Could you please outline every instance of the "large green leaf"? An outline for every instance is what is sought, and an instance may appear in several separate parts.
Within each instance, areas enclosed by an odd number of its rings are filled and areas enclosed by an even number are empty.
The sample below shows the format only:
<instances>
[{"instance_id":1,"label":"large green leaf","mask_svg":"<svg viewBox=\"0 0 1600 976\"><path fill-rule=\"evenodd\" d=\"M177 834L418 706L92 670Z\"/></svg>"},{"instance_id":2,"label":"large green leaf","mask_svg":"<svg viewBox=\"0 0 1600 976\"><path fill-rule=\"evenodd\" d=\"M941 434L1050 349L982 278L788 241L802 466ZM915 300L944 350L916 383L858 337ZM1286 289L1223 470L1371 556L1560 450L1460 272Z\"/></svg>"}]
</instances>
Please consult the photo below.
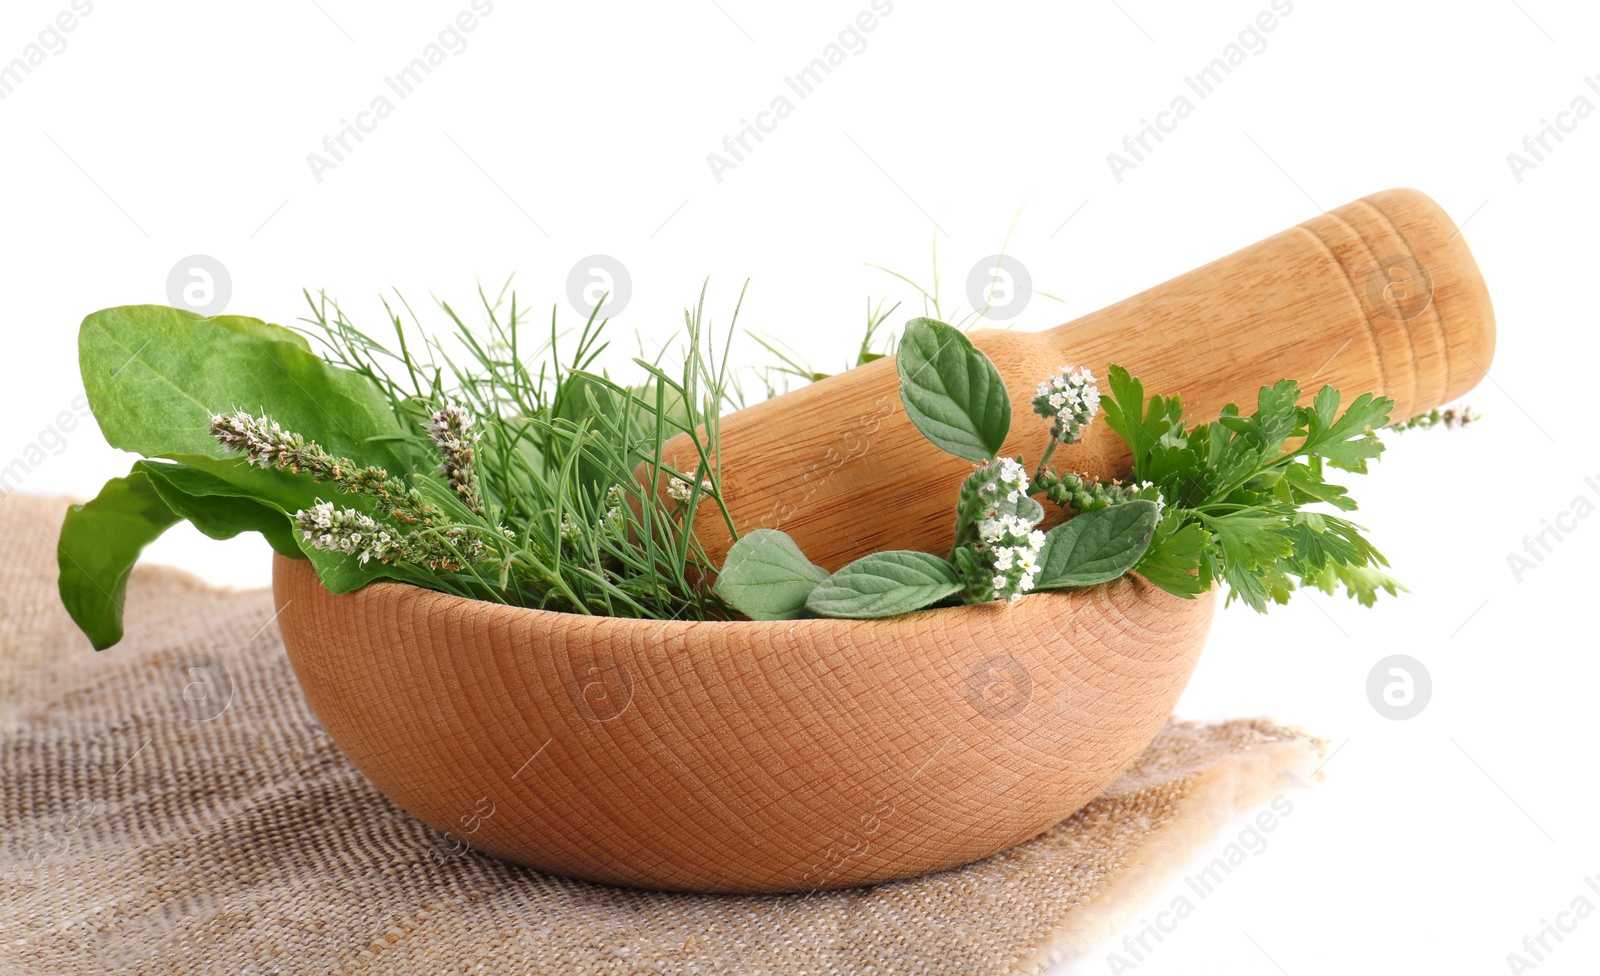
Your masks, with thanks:
<instances>
[{"instance_id":1,"label":"large green leaf","mask_svg":"<svg viewBox=\"0 0 1600 976\"><path fill-rule=\"evenodd\" d=\"M80 369L93 412L107 440L116 447L150 457L167 458L211 474L291 512L314 503L319 489L307 478L248 465L224 453L208 432L209 417L236 409L268 414L286 429L303 434L336 455L402 472L412 468L402 429L383 394L365 376L328 364L309 350L302 336L260 321L231 315L208 319L188 311L162 306L125 306L95 312L84 320L79 334Z\"/></svg>"},{"instance_id":2,"label":"large green leaf","mask_svg":"<svg viewBox=\"0 0 1600 976\"><path fill-rule=\"evenodd\" d=\"M1035 584L1037 590L1094 585L1118 578L1138 563L1147 550L1158 521L1158 509L1153 501L1136 499L1105 508L1084 512L1046 533L1046 542L1039 558L1040 568Z\"/></svg>"},{"instance_id":3,"label":"large green leaf","mask_svg":"<svg viewBox=\"0 0 1600 976\"><path fill-rule=\"evenodd\" d=\"M136 468L129 475L107 482L98 495L88 503L71 506L64 518L58 547L59 593L66 610L97 651L118 643L123 635L123 611L128 577L141 551L181 518L168 507L143 471Z\"/></svg>"},{"instance_id":4,"label":"large green leaf","mask_svg":"<svg viewBox=\"0 0 1600 976\"><path fill-rule=\"evenodd\" d=\"M140 461L133 468L146 475L161 498L174 513L192 523L204 534L215 539L227 539L248 531L259 531L277 552L293 557L302 557L301 547L296 543L290 515L273 504L256 500L248 491L210 473L175 463L155 461Z\"/></svg>"},{"instance_id":5,"label":"large green leaf","mask_svg":"<svg viewBox=\"0 0 1600 976\"><path fill-rule=\"evenodd\" d=\"M209 320L241 334L277 341L285 341L299 346L307 351L311 351L310 343L303 334L253 317L233 315L218 315Z\"/></svg>"},{"instance_id":6,"label":"large green leaf","mask_svg":"<svg viewBox=\"0 0 1600 976\"><path fill-rule=\"evenodd\" d=\"M1005 386L993 363L959 330L929 318L915 318L907 324L896 358L901 399L912 422L929 441L947 452L977 463L998 455L1009 429L1012 409Z\"/></svg>"},{"instance_id":7,"label":"large green leaf","mask_svg":"<svg viewBox=\"0 0 1600 976\"><path fill-rule=\"evenodd\" d=\"M310 557L327 587L340 593L394 573L381 563L360 564L345 555L315 550L292 529L288 516L325 498L370 512L372 500L344 495L303 475L257 467L223 451L208 431L211 415L239 410L268 415L284 428L314 440L330 453L401 475L428 462L412 456L409 440L387 399L366 376L324 362L298 333L259 320L240 316L203 317L188 311L162 306L126 306L94 312L83 321L79 339L80 368L92 410L108 442L122 449L179 463L136 470L124 488L109 486L105 514L127 527L133 497L143 498L170 520L189 518L206 534L223 539L247 530L261 531L277 551ZM143 545L154 537L150 515L141 541L131 532L86 568L72 588L79 611L73 616L98 646L110 646L120 635L120 594L109 585L123 579ZM82 541L84 529L71 531L63 530L63 544ZM80 558L92 543L65 550L64 558ZM92 595L97 586L105 591L97 604Z\"/></svg>"},{"instance_id":8,"label":"large green leaf","mask_svg":"<svg viewBox=\"0 0 1600 976\"><path fill-rule=\"evenodd\" d=\"M364 564L348 554L315 548L293 525L291 516L273 503L256 499L251 492L207 472L177 464L147 461L136 464L134 469L147 475L164 501L180 517L193 523L201 532L213 538L226 539L247 531L259 531L277 551L292 558L309 558L324 586L334 593L350 592L378 579L399 579L418 583L400 569L373 560ZM352 501L346 496L340 496L342 506Z\"/></svg>"},{"instance_id":9,"label":"large green leaf","mask_svg":"<svg viewBox=\"0 0 1600 976\"><path fill-rule=\"evenodd\" d=\"M716 593L745 615L756 620L792 619L800 615L812 590L829 575L826 570L811 563L787 534L774 529L758 529L745 534L731 547L715 584Z\"/></svg>"},{"instance_id":10,"label":"large green leaf","mask_svg":"<svg viewBox=\"0 0 1600 976\"><path fill-rule=\"evenodd\" d=\"M959 591L964 586L948 561L921 551L899 550L873 554L850 563L816 586L806 601L806 608L825 617L870 618L893 616L924 608Z\"/></svg>"}]
</instances>

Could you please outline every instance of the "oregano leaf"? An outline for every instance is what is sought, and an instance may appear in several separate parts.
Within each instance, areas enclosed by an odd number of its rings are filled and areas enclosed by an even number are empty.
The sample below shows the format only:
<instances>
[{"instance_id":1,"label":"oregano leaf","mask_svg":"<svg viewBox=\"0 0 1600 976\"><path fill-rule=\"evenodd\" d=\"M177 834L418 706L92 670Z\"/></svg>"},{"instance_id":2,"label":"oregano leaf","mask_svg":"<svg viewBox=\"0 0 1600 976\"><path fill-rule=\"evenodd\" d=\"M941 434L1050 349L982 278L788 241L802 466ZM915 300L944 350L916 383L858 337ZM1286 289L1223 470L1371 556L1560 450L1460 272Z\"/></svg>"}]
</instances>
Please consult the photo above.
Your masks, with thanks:
<instances>
[{"instance_id":1,"label":"oregano leaf","mask_svg":"<svg viewBox=\"0 0 1600 976\"><path fill-rule=\"evenodd\" d=\"M787 534L774 529L758 529L743 535L730 549L714 586L715 592L737 610L754 620L777 620L797 618L805 608L807 597L817 585L829 577L826 570L811 563Z\"/></svg>"},{"instance_id":2,"label":"oregano leaf","mask_svg":"<svg viewBox=\"0 0 1600 976\"><path fill-rule=\"evenodd\" d=\"M996 367L960 330L929 318L915 318L907 324L896 359L901 399L911 420L929 441L948 453L979 463L997 456L1009 430L1012 404Z\"/></svg>"},{"instance_id":3,"label":"oregano leaf","mask_svg":"<svg viewBox=\"0 0 1600 976\"><path fill-rule=\"evenodd\" d=\"M1034 588L1038 590L1094 585L1118 578L1138 563L1147 550L1158 521L1158 509L1153 501L1137 499L1083 513L1049 531L1039 558L1040 568Z\"/></svg>"},{"instance_id":4,"label":"oregano leaf","mask_svg":"<svg viewBox=\"0 0 1600 976\"><path fill-rule=\"evenodd\" d=\"M948 560L921 551L897 550L873 554L850 563L816 586L806 601L806 608L823 616L849 618L871 618L892 616L921 609L958 592L964 586Z\"/></svg>"}]
</instances>

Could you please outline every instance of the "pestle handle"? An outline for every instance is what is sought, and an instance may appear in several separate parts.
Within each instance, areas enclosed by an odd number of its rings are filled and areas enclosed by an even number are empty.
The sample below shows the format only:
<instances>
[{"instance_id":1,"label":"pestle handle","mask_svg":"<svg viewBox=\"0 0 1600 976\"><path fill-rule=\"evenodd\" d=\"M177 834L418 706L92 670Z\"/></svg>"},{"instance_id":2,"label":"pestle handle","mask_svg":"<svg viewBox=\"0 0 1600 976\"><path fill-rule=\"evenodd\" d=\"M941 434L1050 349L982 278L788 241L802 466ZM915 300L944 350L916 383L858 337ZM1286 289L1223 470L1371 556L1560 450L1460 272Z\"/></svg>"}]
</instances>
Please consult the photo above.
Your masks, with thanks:
<instances>
[{"instance_id":1,"label":"pestle handle","mask_svg":"<svg viewBox=\"0 0 1600 976\"><path fill-rule=\"evenodd\" d=\"M1228 401L1247 405L1257 388L1283 378L1297 379L1310 393L1325 383L1353 395L1373 390L1396 399L1395 415L1404 418L1455 399L1478 383L1494 350L1493 313L1485 286L1469 250L1447 214L1426 195L1410 190L1390 190L1357 200L1121 302L1045 333L1059 359L1102 367L1117 361L1142 377L1149 392L1179 392L1194 418L1213 419Z\"/></svg>"},{"instance_id":2,"label":"pestle handle","mask_svg":"<svg viewBox=\"0 0 1600 976\"><path fill-rule=\"evenodd\" d=\"M1003 453L1037 460L1046 430L1030 411L1034 387L1064 364L1090 367L1098 378L1115 362L1141 378L1148 394L1180 394L1191 424L1214 420L1230 401L1248 410L1260 387L1284 378L1300 380L1307 400L1325 383L1352 397L1370 391L1395 398L1394 416L1401 419L1443 404L1470 390L1486 372L1494 350L1494 320L1486 286L1454 223L1432 199L1414 190L1389 190L1355 201L1066 325L1036 333L979 329L971 339L993 359L1013 399L1013 425ZM724 500L741 532L764 527L787 531L811 560L831 570L871 552L904 547L944 554L952 542L955 489L971 465L928 444L902 409L893 361L886 358L726 416L719 426ZM1120 439L1101 422L1093 425L1081 443L1059 449L1053 466L1098 478L1127 477L1130 460ZM732 539L709 502L697 513L696 532L714 564L720 566ZM664 445L666 460L685 471L696 465L686 436Z\"/></svg>"}]
</instances>

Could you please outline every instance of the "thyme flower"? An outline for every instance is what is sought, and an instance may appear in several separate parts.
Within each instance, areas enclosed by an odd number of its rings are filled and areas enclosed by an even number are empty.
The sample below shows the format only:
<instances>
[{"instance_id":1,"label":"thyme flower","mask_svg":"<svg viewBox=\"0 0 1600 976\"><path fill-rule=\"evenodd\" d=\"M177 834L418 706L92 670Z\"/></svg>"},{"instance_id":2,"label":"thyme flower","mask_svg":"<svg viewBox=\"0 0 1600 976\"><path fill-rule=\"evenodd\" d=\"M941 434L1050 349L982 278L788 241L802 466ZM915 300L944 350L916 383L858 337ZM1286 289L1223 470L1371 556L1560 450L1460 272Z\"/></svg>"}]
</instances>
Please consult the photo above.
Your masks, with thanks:
<instances>
[{"instance_id":1,"label":"thyme flower","mask_svg":"<svg viewBox=\"0 0 1600 976\"><path fill-rule=\"evenodd\" d=\"M217 414L210 417L209 432L228 451L245 454L248 462L264 468L275 468L296 473L309 473L319 480L339 481L345 473L335 458L301 435L284 430L279 424L265 416L255 417L244 411L236 411L231 414Z\"/></svg>"},{"instance_id":2,"label":"thyme flower","mask_svg":"<svg viewBox=\"0 0 1600 976\"><path fill-rule=\"evenodd\" d=\"M623 528L625 516L623 511L624 503L624 491L620 485L612 485L607 490L605 497L607 509L600 521L600 527L606 531L612 531Z\"/></svg>"},{"instance_id":3,"label":"thyme flower","mask_svg":"<svg viewBox=\"0 0 1600 976\"><path fill-rule=\"evenodd\" d=\"M311 509L296 511L294 519L303 536L317 549L354 555L362 565L374 559L383 563L402 561L444 571L458 571L468 562L481 559L486 551L483 543L462 527L453 526L436 535L430 529L405 534L394 532L370 516L355 509L338 509L330 502L319 500Z\"/></svg>"},{"instance_id":4,"label":"thyme flower","mask_svg":"<svg viewBox=\"0 0 1600 976\"><path fill-rule=\"evenodd\" d=\"M1452 407L1443 409L1435 408L1426 413L1414 416L1405 421L1391 425L1397 432L1415 429L1428 429L1439 426L1449 429L1464 428L1483 418L1470 406L1464 404L1458 407Z\"/></svg>"},{"instance_id":5,"label":"thyme flower","mask_svg":"<svg viewBox=\"0 0 1600 976\"><path fill-rule=\"evenodd\" d=\"M605 512L595 522L594 531L600 534L620 535L625 532L624 491L620 485L611 485L604 494ZM558 531L562 541L574 544L580 543L587 533L583 525L574 519L570 510L562 513Z\"/></svg>"},{"instance_id":6,"label":"thyme flower","mask_svg":"<svg viewBox=\"0 0 1600 976\"><path fill-rule=\"evenodd\" d=\"M558 530L562 541L576 543L582 540L583 533L582 527L572 518L571 513L563 512Z\"/></svg>"},{"instance_id":7,"label":"thyme flower","mask_svg":"<svg viewBox=\"0 0 1600 976\"><path fill-rule=\"evenodd\" d=\"M361 467L348 458L336 457L299 433L288 431L266 416L254 417L243 410L211 417L209 431L227 451L243 453L249 463L313 477L314 481L332 484L346 492L375 498L384 505L383 516L415 528L405 534L355 509L339 509L321 500L312 509L297 511L294 521L315 548L356 555L361 562L402 560L438 570L455 571L486 556L486 547L476 528L451 524L437 507L425 500L417 489L405 485L381 467ZM468 445L465 458L470 465L472 448ZM470 484L476 492L475 473Z\"/></svg>"}]
</instances>

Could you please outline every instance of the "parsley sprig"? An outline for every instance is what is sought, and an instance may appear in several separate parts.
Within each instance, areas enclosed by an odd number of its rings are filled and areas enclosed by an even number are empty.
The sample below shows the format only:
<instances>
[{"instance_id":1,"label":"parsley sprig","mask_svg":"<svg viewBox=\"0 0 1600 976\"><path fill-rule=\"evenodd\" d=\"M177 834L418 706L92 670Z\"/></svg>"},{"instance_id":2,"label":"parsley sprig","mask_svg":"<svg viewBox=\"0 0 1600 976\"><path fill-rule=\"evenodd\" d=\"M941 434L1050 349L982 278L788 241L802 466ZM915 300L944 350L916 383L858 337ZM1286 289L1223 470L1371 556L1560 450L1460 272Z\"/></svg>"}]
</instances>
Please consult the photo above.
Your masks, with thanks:
<instances>
[{"instance_id":1,"label":"parsley sprig","mask_svg":"<svg viewBox=\"0 0 1600 976\"><path fill-rule=\"evenodd\" d=\"M1375 432L1388 424L1393 400L1364 393L1340 412L1341 392L1325 385L1307 406L1299 406L1300 387L1288 379L1260 389L1255 414L1244 416L1230 403L1216 422L1186 427L1180 397L1146 396L1141 382L1115 365L1109 372L1110 395L1102 402L1106 421L1127 442L1133 455L1133 479L1149 483L1165 503L1164 515L1136 572L1169 592L1191 597L1208 590L1219 579L1227 583L1231 596L1262 612L1270 602L1285 603L1294 589L1311 586L1331 594L1342 588L1363 605L1372 606L1380 589L1394 595L1402 586L1382 570L1389 562L1363 535L1363 527L1332 512L1313 510L1310 505L1347 513L1358 507L1345 488L1326 479L1329 468L1362 474L1385 447Z\"/></svg>"}]
</instances>

